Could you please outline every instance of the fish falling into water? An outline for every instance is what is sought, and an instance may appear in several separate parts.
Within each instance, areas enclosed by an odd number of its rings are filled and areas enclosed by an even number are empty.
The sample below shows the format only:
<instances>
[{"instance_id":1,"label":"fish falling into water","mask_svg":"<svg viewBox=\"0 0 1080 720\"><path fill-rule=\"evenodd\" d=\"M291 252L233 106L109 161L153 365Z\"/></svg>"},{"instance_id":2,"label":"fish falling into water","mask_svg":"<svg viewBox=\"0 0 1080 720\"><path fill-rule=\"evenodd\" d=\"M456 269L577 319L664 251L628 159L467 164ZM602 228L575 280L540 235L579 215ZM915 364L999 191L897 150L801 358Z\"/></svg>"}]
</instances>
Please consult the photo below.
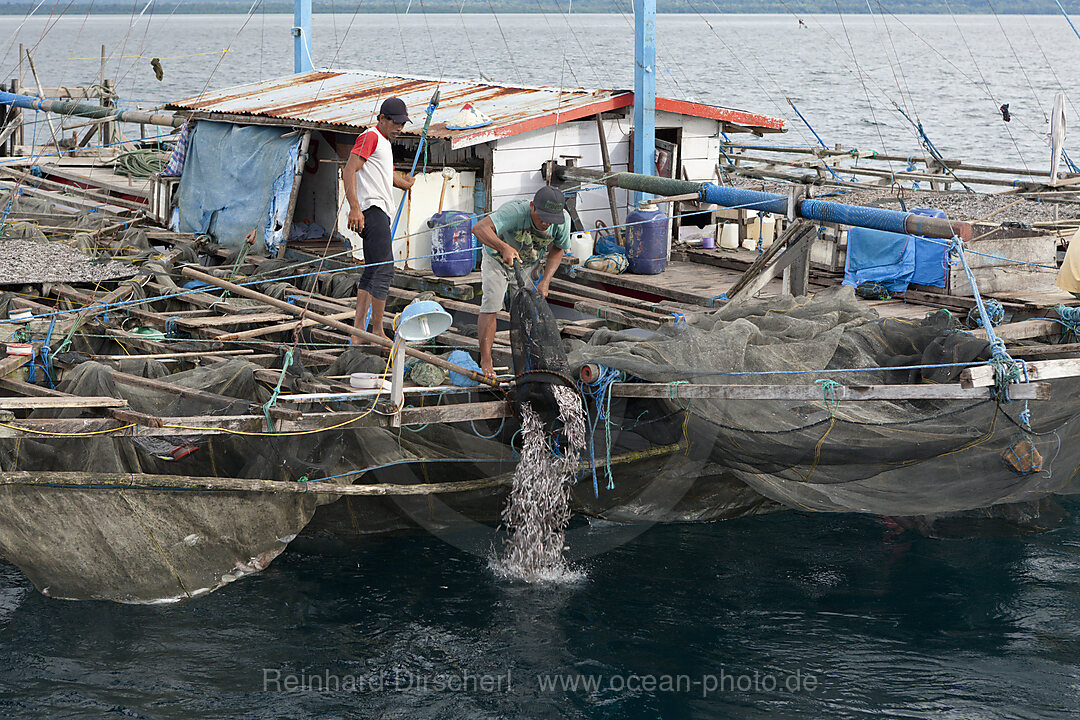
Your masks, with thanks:
<instances>
[{"instance_id":1,"label":"fish falling into water","mask_svg":"<svg viewBox=\"0 0 1080 720\"><path fill-rule=\"evenodd\" d=\"M558 420L561 425L560 455L553 454L545 424L529 403L523 403L521 409L523 447L502 518L508 534L502 553L492 561L492 568L499 574L531 583L564 581L578 579L580 575L569 568L564 557L565 532L570 519L570 484L579 465L580 453L585 445L585 411L580 395L567 387L551 386L558 406Z\"/></svg>"}]
</instances>

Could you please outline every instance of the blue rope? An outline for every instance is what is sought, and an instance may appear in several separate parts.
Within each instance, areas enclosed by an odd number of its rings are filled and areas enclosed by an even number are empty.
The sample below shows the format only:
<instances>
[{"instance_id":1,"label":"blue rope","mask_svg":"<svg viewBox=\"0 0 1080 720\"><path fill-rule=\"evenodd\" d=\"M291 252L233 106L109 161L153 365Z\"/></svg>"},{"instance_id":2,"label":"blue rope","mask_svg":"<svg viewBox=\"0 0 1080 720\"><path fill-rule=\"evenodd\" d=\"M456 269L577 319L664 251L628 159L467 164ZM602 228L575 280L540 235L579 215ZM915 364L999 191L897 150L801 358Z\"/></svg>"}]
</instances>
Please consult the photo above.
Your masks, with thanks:
<instances>
[{"instance_id":1,"label":"blue rope","mask_svg":"<svg viewBox=\"0 0 1080 720\"><path fill-rule=\"evenodd\" d=\"M588 424L589 436L588 440L589 460L595 497L599 498L598 481L595 463L594 440L598 424L603 420L605 436L605 473L607 481L606 490L615 490L611 464L611 427L612 423L610 419L611 385L625 380L625 374L619 370L600 365L600 374L596 381L581 384L580 388L584 397L592 400L592 404L595 409L595 415L588 413L588 403L585 404L587 412L590 416Z\"/></svg>"},{"instance_id":2,"label":"blue rope","mask_svg":"<svg viewBox=\"0 0 1080 720\"><path fill-rule=\"evenodd\" d=\"M1062 148L1062 155L1067 165L1072 173L1080 173L1080 169L1071 159L1066 151ZM1039 198L1040 203L1042 198Z\"/></svg>"},{"instance_id":3,"label":"blue rope","mask_svg":"<svg viewBox=\"0 0 1080 720\"><path fill-rule=\"evenodd\" d=\"M1058 322L1063 325L1062 338L1063 343L1080 337L1080 307L1072 307L1059 305L1055 308L1059 318Z\"/></svg>"},{"instance_id":4,"label":"blue rope","mask_svg":"<svg viewBox=\"0 0 1080 720\"><path fill-rule=\"evenodd\" d=\"M990 297L985 303L989 321L992 327L997 327L1003 321L1005 312L1001 303L996 299ZM969 312L967 318L968 327L975 328L980 328L984 327L983 318L977 314L977 308L972 308Z\"/></svg>"},{"instance_id":5,"label":"blue rope","mask_svg":"<svg viewBox=\"0 0 1080 720\"><path fill-rule=\"evenodd\" d=\"M1067 13L1058 0L1054 0L1057 5L1070 26L1079 39L1080 37L1080 33L1075 26Z\"/></svg>"},{"instance_id":6,"label":"blue rope","mask_svg":"<svg viewBox=\"0 0 1080 720\"><path fill-rule=\"evenodd\" d=\"M961 264L971 288L980 320L980 324L986 332L991 351L990 363L995 373L995 387L999 402L1010 402L1009 385L1020 380L1021 366L1008 354L1004 341L994 333L994 324L979 291L976 279L964 256L963 240L954 236L949 245L949 254L953 261Z\"/></svg>"},{"instance_id":7,"label":"blue rope","mask_svg":"<svg viewBox=\"0 0 1080 720\"><path fill-rule=\"evenodd\" d=\"M802 114L791 100L788 97L787 100L800 120L802 121L815 137L822 148L828 150L829 148L816 131ZM827 159L822 160L825 167L836 180L841 180L840 176L838 175L828 163Z\"/></svg>"},{"instance_id":8,"label":"blue rope","mask_svg":"<svg viewBox=\"0 0 1080 720\"><path fill-rule=\"evenodd\" d=\"M53 370L51 362L51 341L56 323L56 318L54 317L50 320L50 324L41 351L42 368L49 383L50 388L55 389L53 378Z\"/></svg>"}]
</instances>

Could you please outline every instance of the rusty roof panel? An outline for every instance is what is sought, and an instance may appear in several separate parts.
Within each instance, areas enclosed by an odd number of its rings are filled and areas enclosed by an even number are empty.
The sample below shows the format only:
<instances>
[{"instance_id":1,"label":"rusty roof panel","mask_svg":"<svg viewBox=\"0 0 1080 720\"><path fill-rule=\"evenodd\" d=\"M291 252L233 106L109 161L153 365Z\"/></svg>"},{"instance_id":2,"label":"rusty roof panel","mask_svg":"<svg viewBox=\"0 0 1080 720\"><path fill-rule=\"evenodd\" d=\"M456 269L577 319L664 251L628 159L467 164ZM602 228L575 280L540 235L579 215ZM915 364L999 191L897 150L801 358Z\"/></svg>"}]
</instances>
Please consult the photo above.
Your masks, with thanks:
<instances>
[{"instance_id":1,"label":"rusty roof panel","mask_svg":"<svg viewBox=\"0 0 1080 720\"><path fill-rule=\"evenodd\" d=\"M266 118L323 126L339 126L343 132L358 131L374 125L380 100L393 95L402 98L408 107L411 121L402 132L419 135L423 127L426 108L436 87L440 94L440 103L433 116L429 136L452 139L477 132L473 130L448 130L445 125L469 102L494 121L484 129L500 136L515 133L517 125L540 117L565 114L580 116L591 106L600 103L611 105L614 99L625 97L626 101L617 105L630 104L631 92L615 90L562 89L547 87L521 87L489 83L389 75L362 71L337 71L323 70L212 91L167 105L170 109ZM763 116L762 121L774 121Z\"/></svg>"}]
</instances>

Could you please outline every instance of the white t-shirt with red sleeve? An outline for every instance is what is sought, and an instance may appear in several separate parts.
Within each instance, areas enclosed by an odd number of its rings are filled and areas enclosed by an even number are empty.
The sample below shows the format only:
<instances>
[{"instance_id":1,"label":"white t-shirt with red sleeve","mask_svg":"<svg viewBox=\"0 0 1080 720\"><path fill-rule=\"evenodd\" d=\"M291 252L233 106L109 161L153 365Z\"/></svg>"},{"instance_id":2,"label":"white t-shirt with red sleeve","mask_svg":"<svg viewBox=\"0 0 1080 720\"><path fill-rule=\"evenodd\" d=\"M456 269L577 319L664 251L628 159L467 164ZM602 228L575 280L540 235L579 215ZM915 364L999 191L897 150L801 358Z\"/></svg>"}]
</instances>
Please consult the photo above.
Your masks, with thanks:
<instances>
[{"instance_id":1,"label":"white t-shirt with red sleeve","mask_svg":"<svg viewBox=\"0 0 1080 720\"><path fill-rule=\"evenodd\" d=\"M358 136L351 153L359 155L365 162L356 174L358 199L362 211L374 206L381 208L389 217L393 203L393 173L394 169L392 152L390 142L377 128L370 128Z\"/></svg>"}]
</instances>

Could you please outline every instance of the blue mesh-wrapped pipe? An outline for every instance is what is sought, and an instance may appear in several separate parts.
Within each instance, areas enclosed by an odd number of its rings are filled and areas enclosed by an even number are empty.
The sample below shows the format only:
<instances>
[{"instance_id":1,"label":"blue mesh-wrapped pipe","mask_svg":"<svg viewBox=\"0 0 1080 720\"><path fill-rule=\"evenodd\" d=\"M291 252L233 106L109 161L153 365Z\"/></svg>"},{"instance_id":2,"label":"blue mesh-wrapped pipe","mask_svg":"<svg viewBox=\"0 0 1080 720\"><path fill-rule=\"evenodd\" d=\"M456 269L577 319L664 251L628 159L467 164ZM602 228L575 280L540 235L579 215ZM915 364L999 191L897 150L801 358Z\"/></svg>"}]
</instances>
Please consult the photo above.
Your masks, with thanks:
<instances>
[{"instance_id":1,"label":"blue mesh-wrapped pipe","mask_svg":"<svg viewBox=\"0 0 1080 720\"><path fill-rule=\"evenodd\" d=\"M171 127L179 127L184 124L185 118L168 113L125 110L86 103L63 100L41 98L6 92L0 92L0 105L5 105L43 112L51 112L66 115L98 119L111 117L121 121Z\"/></svg>"},{"instance_id":2,"label":"blue mesh-wrapped pipe","mask_svg":"<svg viewBox=\"0 0 1080 720\"><path fill-rule=\"evenodd\" d=\"M700 183L626 172L613 174L578 167L561 167L558 171L558 179L602 183L612 186L653 195L670 196L698 193L704 203L782 215L788 214L789 197L785 195L724 186L708 183ZM795 214L809 220L835 223L899 233L949 239L956 236L968 242L972 236L971 224L891 210L810 199L801 200Z\"/></svg>"},{"instance_id":3,"label":"blue mesh-wrapped pipe","mask_svg":"<svg viewBox=\"0 0 1080 720\"><path fill-rule=\"evenodd\" d=\"M801 217L822 222L829 222L902 234L907 234L907 220L909 213L878 208L848 205L834 202L809 199L801 201L798 213Z\"/></svg>"},{"instance_id":4,"label":"blue mesh-wrapped pipe","mask_svg":"<svg viewBox=\"0 0 1080 720\"><path fill-rule=\"evenodd\" d=\"M972 229L969 223L929 217L885 209L851 205L819 200L807 199L800 202L796 214L801 217L820 222L828 222L904 234L910 234L946 239L958 236L967 242L972 236ZM785 195L721 186L707 183L702 186L701 197L704 202L729 207L734 207L778 214L786 214L788 210L788 199Z\"/></svg>"},{"instance_id":5,"label":"blue mesh-wrapped pipe","mask_svg":"<svg viewBox=\"0 0 1080 720\"><path fill-rule=\"evenodd\" d=\"M782 214L787 214L788 199L785 195L728 187L707 183L702 186L702 201L709 203L729 207L735 207L771 213Z\"/></svg>"}]
</instances>

